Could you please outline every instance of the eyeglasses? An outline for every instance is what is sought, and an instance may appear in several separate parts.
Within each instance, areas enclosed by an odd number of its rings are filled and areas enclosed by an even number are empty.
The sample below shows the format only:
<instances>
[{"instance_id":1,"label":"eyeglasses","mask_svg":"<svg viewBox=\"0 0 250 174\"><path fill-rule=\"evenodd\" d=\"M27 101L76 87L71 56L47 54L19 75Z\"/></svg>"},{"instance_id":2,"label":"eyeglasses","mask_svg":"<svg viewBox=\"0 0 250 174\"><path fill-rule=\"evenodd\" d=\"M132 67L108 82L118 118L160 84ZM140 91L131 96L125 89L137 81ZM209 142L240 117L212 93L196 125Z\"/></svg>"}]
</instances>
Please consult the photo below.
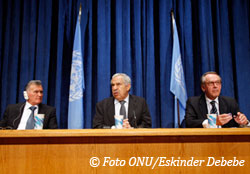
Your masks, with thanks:
<instances>
[{"instance_id":1,"label":"eyeglasses","mask_svg":"<svg viewBox=\"0 0 250 174\"><path fill-rule=\"evenodd\" d=\"M221 81L216 81L214 82L207 82L205 83L209 86L212 86L217 85L215 86L221 85Z\"/></svg>"}]
</instances>

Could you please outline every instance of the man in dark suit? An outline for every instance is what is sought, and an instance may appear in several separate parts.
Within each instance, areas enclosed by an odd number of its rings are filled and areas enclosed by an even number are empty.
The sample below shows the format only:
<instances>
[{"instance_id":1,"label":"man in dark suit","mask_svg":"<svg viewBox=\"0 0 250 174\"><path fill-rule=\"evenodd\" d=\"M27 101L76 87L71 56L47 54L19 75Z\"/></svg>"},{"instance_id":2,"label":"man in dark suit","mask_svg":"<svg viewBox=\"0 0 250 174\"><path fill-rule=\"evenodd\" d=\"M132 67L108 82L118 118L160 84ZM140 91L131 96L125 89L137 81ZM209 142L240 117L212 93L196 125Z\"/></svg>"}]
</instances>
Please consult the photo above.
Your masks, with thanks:
<instances>
[{"instance_id":1,"label":"man in dark suit","mask_svg":"<svg viewBox=\"0 0 250 174\"><path fill-rule=\"evenodd\" d=\"M201 78L201 88L204 93L200 96L192 97L187 100L186 105L186 112L185 117L186 123L186 127L193 128L203 128L201 127L208 128L208 123L207 114L212 114L210 113L218 114L216 124L220 127L237 127L246 125L250 124L247 118L244 114L240 112L237 102L232 98L228 97L220 96L221 88L221 77L215 72L208 72L203 74Z\"/></svg>"},{"instance_id":2,"label":"man in dark suit","mask_svg":"<svg viewBox=\"0 0 250 174\"><path fill-rule=\"evenodd\" d=\"M123 122L123 128L129 128L133 127L138 128L151 128L151 118L148 107L146 102L144 98L132 95L128 95L131 87L131 81L129 77L125 74L121 73L116 73L118 74L114 74L111 80L112 93L113 97L107 98L96 104L96 113L93 120L93 128L110 128L115 125L115 121L114 116L117 115L121 115L121 111L122 112L124 117ZM122 111L124 105L124 111Z\"/></svg>"},{"instance_id":3,"label":"man in dark suit","mask_svg":"<svg viewBox=\"0 0 250 174\"><path fill-rule=\"evenodd\" d=\"M0 127L14 129L34 129L35 123L34 116L38 114L44 114L43 129L54 129L58 128L57 124L56 115L56 109L53 107L43 104L42 105L43 94L43 90L42 85L40 80L32 80L27 84L24 92L24 96L26 100L26 102L25 103L21 103L8 105L4 113L3 118L0 122ZM28 125L29 122L29 127Z\"/></svg>"}]
</instances>

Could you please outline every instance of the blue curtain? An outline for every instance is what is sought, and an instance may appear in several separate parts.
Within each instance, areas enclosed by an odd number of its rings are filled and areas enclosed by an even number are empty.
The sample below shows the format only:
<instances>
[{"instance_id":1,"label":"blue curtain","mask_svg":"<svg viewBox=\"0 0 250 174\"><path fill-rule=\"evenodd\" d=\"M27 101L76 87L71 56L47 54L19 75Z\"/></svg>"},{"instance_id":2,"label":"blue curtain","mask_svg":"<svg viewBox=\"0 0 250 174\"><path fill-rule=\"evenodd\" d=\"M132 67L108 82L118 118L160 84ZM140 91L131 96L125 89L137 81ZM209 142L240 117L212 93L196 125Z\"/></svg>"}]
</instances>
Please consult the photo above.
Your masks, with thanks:
<instances>
[{"instance_id":1,"label":"blue curtain","mask_svg":"<svg viewBox=\"0 0 250 174\"><path fill-rule=\"evenodd\" d=\"M85 81L84 104L84 128L91 128L93 118L95 111L95 103L111 95L110 84L111 76L117 72L125 72L132 78L132 86L131 93L145 98L149 106L153 127L174 127L174 98L170 91L170 81L172 50L173 43L170 10L174 11L179 34L181 52L188 96L201 95L200 84L200 76L207 71L216 71L222 76L222 95L230 96L236 98L242 111L250 118L249 88L250 84L250 5L248 0L215 0L211 1L197 0L114 0L21 0L0 0L0 102L1 119L7 105L24 101L22 94L26 83L33 79L41 79L44 89L44 98L42 102L56 107L58 123L60 128L67 128L69 85L74 35L80 2L82 5L81 26Z\"/></svg>"}]
</instances>

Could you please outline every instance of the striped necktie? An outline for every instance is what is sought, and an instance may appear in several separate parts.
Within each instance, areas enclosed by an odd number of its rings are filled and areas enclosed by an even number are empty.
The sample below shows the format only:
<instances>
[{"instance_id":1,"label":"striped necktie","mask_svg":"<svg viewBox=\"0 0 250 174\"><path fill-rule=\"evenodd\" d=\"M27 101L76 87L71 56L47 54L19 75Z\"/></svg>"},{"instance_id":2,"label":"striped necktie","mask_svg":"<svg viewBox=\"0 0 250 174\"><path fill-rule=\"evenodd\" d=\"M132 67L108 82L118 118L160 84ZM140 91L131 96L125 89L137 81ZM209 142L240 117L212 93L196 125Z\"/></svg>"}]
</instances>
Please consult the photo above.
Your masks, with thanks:
<instances>
[{"instance_id":1,"label":"striped necktie","mask_svg":"<svg viewBox=\"0 0 250 174\"><path fill-rule=\"evenodd\" d=\"M35 122L34 117L34 112L36 108L35 106L31 106L29 109L32 111L27 121L26 128L27 129L34 129Z\"/></svg>"},{"instance_id":2,"label":"striped necktie","mask_svg":"<svg viewBox=\"0 0 250 174\"><path fill-rule=\"evenodd\" d=\"M218 114L217 109L215 105L215 101L211 101L210 104L211 102L212 108L210 112L210 114Z\"/></svg>"}]
</instances>

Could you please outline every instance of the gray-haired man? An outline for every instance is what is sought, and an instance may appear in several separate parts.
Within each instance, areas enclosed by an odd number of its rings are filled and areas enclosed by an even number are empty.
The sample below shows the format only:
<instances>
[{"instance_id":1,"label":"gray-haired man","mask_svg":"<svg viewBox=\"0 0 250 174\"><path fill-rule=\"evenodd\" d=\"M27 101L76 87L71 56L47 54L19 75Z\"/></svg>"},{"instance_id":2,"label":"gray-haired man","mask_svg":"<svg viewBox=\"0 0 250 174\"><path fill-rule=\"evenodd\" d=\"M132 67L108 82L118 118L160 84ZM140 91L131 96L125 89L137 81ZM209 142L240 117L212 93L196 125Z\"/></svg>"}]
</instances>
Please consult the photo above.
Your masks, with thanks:
<instances>
[{"instance_id":1,"label":"gray-haired man","mask_svg":"<svg viewBox=\"0 0 250 174\"><path fill-rule=\"evenodd\" d=\"M112 93L113 97L107 98L101 101L96 104L96 113L93 120L93 128L109 128L115 125L115 121L114 116L117 115L121 115L121 111L124 116L123 124L123 128L129 128L133 127L138 128L151 128L151 118L147 104L145 99L137 96L131 95L129 93L131 86L131 82L130 77L123 73L118 73L113 75L111 81Z\"/></svg>"},{"instance_id":2,"label":"gray-haired man","mask_svg":"<svg viewBox=\"0 0 250 174\"><path fill-rule=\"evenodd\" d=\"M0 122L0 127L4 128L17 129L34 129L34 121L33 117L37 114L44 114L43 129L54 129L58 128L57 124L56 115L56 109L53 107L43 104L42 105L43 93L43 89L42 84L40 80L31 80L26 86L24 93L24 96L26 100L27 101L23 103L13 104L8 105L4 113L3 118Z\"/></svg>"}]
</instances>

